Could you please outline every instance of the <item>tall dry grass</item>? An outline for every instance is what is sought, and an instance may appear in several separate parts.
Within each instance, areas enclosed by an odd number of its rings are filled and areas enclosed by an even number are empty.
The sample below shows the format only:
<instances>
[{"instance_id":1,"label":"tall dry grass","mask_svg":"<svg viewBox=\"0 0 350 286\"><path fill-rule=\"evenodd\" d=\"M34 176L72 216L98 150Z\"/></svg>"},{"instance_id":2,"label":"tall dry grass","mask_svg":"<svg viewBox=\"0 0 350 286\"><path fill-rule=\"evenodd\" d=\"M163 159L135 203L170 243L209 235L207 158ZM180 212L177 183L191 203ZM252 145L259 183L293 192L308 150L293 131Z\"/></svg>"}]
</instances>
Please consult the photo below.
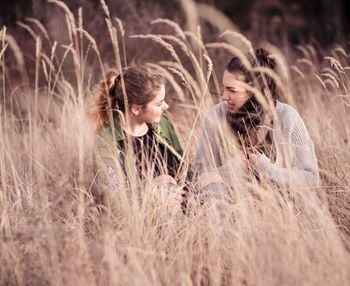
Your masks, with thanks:
<instances>
[{"instance_id":1,"label":"tall dry grass","mask_svg":"<svg viewBox=\"0 0 350 286\"><path fill-rule=\"evenodd\" d=\"M189 196L188 211L184 217L179 206L172 203L148 182L134 185L109 199L109 205L100 205L94 197L101 189L93 183L92 156L93 132L85 115L94 93L94 85L89 74L91 70L103 78L108 64L120 68L127 64L125 40L127 26L120 21L114 22L105 2L101 1L106 17L105 39L110 38L115 57L112 63L105 64L93 35L85 30L81 12L77 18L62 1L52 1L53 5L58 5L66 14L66 26L69 43L60 43L59 39L53 39L43 25L32 19L25 25L21 24L35 40L33 59L25 58L15 38L8 34L5 27L1 29L1 73L0 160L1 176L0 205L0 285L253 285L348 285L350 280L349 258L350 216L349 212L350 134L349 60L348 47L335 47L320 64L313 46L299 46L300 55L290 67L276 48L270 47L281 66L280 81L284 88L285 101L296 107L303 117L315 145L322 181L318 190L305 190L306 194L317 193L323 202L321 207L311 195L304 201L256 184L240 181L229 190L233 202L208 205L201 205L195 196ZM164 51L164 60L151 64L154 68L163 71L169 81L167 98L173 105L170 113L181 140L186 160L192 163L205 112L218 98L209 94L213 89L220 93L220 75L216 76L216 59L209 56L212 49L229 49L228 53L237 53L237 49L250 43L241 35L231 32L230 46L221 43L206 43L194 32L182 31L178 24L157 19L154 24L168 25L174 28L173 35L132 35L139 46L150 40L147 46L159 45ZM43 38L31 28L33 24L40 27ZM94 58L98 65L90 67L88 58ZM27 65L33 65L33 73L26 72Z\"/></svg>"}]
</instances>

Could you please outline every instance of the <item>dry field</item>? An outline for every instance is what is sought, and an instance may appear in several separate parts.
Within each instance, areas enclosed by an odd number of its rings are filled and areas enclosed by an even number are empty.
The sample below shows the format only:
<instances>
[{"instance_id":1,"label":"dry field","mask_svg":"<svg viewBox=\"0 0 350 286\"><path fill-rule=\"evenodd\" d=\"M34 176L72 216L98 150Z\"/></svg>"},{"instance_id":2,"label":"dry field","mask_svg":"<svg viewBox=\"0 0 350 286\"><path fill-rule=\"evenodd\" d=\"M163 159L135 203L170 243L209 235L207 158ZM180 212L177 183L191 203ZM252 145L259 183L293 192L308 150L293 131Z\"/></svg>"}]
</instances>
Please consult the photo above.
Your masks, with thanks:
<instances>
[{"instance_id":1,"label":"dry field","mask_svg":"<svg viewBox=\"0 0 350 286\"><path fill-rule=\"evenodd\" d=\"M324 205L318 205L311 196L305 201L288 194L243 181L229 190L233 202L226 206L224 217L214 205L202 206L190 195L190 209L183 217L179 207L155 190L149 182L140 182L110 198L108 205L101 205L96 198L100 188L94 184L92 169L92 155L93 133L85 114L92 102L97 79L104 76L109 66L120 68L131 62L128 52L137 48L153 50L158 53L159 60L142 59L164 73L167 79L167 99L170 106L169 114L179 135L187 162L193 162L204 116L209 107L218 101L223 68L229 56L251 51L251 43L242 35L233 31L224 33L216 42L205 42L191 12L193 1L182 1L189 20L188 30L183 31L177 23L163 19L155 19L150 25L160 26L166 33L142 34L128 34L128 25L111 16L105 1L101 1L105 19L105 29L100 32L112 56L106 59L100 49L100 40L84 28L89 19L83 19L81 10L75 16L64 2L52 0L50 5L54 5L64 15L59 23L67 38L63 41L51 35L50 31L34 18L19 24L27 35L26 42L8 33L4 26L0 33L0 80L1 84L0 135L0 285L350 285L350 63L349 46L336 46L326 52L309 45L294 47L298 53L285 57L278 48L268 44L264 44L275 56L280 68L279 82L284 92L283 101L297 108L303 118L315 145L321 176L321 186L305 193L317 193ZM128 46L131 40L134 44L131 50Z\"/></svg>"}]
</instances>

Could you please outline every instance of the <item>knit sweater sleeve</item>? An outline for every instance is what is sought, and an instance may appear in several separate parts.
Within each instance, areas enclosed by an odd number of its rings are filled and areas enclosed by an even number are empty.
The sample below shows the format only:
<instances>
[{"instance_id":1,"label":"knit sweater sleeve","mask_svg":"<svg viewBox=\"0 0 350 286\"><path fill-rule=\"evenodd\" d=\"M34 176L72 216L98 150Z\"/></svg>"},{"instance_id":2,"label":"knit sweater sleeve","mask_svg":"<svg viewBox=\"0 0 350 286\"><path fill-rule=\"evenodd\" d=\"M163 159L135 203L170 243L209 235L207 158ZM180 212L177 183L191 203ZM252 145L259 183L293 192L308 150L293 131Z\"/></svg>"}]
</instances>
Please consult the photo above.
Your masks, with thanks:
<instances>
[{"instance_id":1,"label":"knit sweater sleeve","mask_svg":"<svg viewBox=\"0 0 350 286\"><path fill-rule=\"evenodd\" d=\"M197 151L195 158L195 166L197 171L199 175L205 172L217 172L223 177L224 181L229 180L235 173L239 164L238 158L232 157L225 161L224 160L222 142L221 143L222 133L222 119L220 113L220 105L216 105L210 110L206 116L203 127Z\"/></svg>"},{"instance_id":2,"label":"knit sweater sleeve","mask_svg":"<svg viewBox=\"0 0 350 286\"><path fill-rule=\"evenodd\" d=\"M219 161L218 154L219 152L218 147L215 141L215 126L214 121L210 114L213 114L216 118L216 114L210 110L206 116L204 122L195 158L195 166L198 173L201 174L207 171L211 171L215 162Z\"/></svg>"},{"instance_id":3,"label":"knit sweater sleeve","mask_svg":"<svg viewBox=\"0 0 350 286\"><path fill-rule=\"evenodd\" d=\"M253 168L259 175L263 175L280 187L316 187L319 183L319 172L313 143L307 131L305 124L296 110L291 107L286 105L282 115L282 120L284 133L282 137L286 140L285 144L287 144L288 155L290 168L283 167L279 166L275 163L271 163L269 159L265 154L261 154Z\"/></svg>"}]
</instances>

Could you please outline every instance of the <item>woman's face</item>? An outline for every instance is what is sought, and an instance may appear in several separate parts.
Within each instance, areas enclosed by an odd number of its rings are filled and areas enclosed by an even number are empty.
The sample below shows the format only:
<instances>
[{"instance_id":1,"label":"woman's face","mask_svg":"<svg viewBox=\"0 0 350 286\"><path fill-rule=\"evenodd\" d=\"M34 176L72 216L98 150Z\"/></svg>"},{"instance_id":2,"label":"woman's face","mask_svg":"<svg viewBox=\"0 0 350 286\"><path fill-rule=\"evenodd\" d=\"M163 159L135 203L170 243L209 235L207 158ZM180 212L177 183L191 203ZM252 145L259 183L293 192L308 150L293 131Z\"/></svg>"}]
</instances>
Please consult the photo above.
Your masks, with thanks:
<instances>
[{"instance_id":1,"label":"woman's face","mask_svg":"<svg viewBox=\"0 0 350 286\"><path fill-rule=\"evenodd\" d=\"M145 107L144 106L141 113L140 114L140 118L141 116L143 122L150 124L151 123L155 123L159 122L162 116L163 112L169 108L169 107L165 101L165 88L164 84L155 92L156 94L153 100L148 103Z\"/></svg>"},{"instance_id":2,"label":"woman's face","mask_svg":"<svg viewBox=\"0 0 350 286\"><path fill-rule=\"evenodd\" d=\"M229 112L233 114L238 112L244 105L252 96L252 94L246 90L246 88L241 84L245 82L245 78L242 74L236 73L232 73L226 70L225 71L223 77L223 83L224 89L223 96L223 100L226 101L229 111Z\"/></svg>"}]
</instances>

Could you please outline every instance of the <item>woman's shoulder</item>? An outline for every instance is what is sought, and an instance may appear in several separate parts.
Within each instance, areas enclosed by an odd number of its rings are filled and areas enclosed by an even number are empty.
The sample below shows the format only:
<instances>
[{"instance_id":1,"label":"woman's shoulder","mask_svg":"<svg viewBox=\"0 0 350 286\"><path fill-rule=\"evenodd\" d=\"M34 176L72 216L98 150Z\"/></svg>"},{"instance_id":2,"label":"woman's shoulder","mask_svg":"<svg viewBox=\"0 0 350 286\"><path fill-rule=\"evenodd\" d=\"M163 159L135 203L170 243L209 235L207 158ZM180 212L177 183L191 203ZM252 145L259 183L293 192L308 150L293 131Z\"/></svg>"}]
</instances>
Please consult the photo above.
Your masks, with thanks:
<instances>
[{"instance_id":1,"label":"woman's shoulder","mask_svg":"<svg viewBox=\"0 0 350 286\"><path fill-rule=\"evenodd\" d=\"M96 133L94 137L94 152L98 154L105 152L107 150L113 150L113 138L110 126L108 125L106 126L105 126Z\"/></svg>"},{"instance_id":2,"label":"woman's shoulder","mask_svg":"<svg viewBox=\"0 0 350 286\"><path fill-rule=\"evenodd\" d=\"M169 120L168 116L164 113L161 118L159 122L157 123L152 123L151 126L155 129L159 128L161 129L165 129L172 128L173 126L172 122Z\"/></svg>"},{"instance_id":3,"label":"woman's shoulder","mask_svg":"<svg viewBox=\"0 0 350 286\"><path fill-rule=\"evenodd\" d=\"M295 108L290 105L285 103L277 102L276 107L276 109L277 115L282 125L282 127L284 131L284 133L289 134L293 132L297 129L299 130L300 129L304 130L306 128L303 120L299 113Z\"/></svg>"},{"instance_id":4,"label":"woman's shoulder","mask_svg":"<svg viewBox=\"0 0 350 286\"><path fill-rule=\"evenodd\" d=\"M277 101L276 105L276 109L277 115L281 121L286 122L286 121L290 121L292 122L302 120L300 115L298 111L295 108L288 104Z\"/></svg>"},{"instance_id":5,"label":"woman's shoulder","mask_svg":"<svg viewBox=\"0 0 350 286\"><path fill-rule=\"evenodd\" d=\"M151 125L153 130L154 130L172 146L178 154L182 154L182 149L173 125L166 114L163 114L161 118L159 123L154 123Z\"/></svg>"},{"instance_id":6,"label":"woman's shoulder","mask_svg":"<svg viewBox=\"0 0 350 286\"><path fill-rule=\"evenodd\" d=\"M174 127L172 123L166 114L163 114L159 122L157 123L153 123L151 124L151 128L156 131L156 132L162 136L167 138L174 135L175 133Z\"/></svg>"},{"instance_id":7,"label":"woman's shoulder","mask_svg":"<svg viewBox=\"0 0 350 286\"><path fill-rule=\"evenodd\" d=\"M111 146L114 146L113 141L112 128L110 124L107 124L104 126L96 133L95 140L100 140L104 141ZM119 141L127 139L126 138L124 133L118 120L115 120L114 125L114 132L116 141Z\"/></svg>"},{"instance_id":8,"label":"woman's shoulder","mask_svg":"<svg viewBox=\"0 0 350 286\"><path fill-rule=\"evenodd\" d=\"M104 139L108 141L112 138L112 133L110 125L105 125L104 127L99 130L96 134L96 137L99 138Z\"/></svg>"},{"instance_id":9,"label":"woman's shoulder","mask_svg":"<svg viewBox=\"0 0 350 286\"><path fill-rule=\"evenodd\" d=\"M227 106L225 102L221 102L217 104L210 108L205 117L206 121L214 121L216 122L221 119L226 118L226 117L228 110Z\"/></svg>"}]
</instances>

